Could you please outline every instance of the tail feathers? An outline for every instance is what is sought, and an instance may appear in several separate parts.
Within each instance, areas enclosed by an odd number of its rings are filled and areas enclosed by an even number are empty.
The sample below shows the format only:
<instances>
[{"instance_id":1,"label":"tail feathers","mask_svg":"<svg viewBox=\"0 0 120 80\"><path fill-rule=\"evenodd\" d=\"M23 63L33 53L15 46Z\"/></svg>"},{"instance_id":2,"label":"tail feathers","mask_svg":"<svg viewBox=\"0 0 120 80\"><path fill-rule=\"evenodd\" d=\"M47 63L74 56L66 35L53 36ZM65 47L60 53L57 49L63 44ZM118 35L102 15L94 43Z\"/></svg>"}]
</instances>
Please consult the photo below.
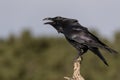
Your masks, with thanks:
<instances>
[{"instance_id":1,"label":"tail feathers","mask_svg":"<svg viewBox=\"0 0 120 80\"><path fill-rule=\"evenodd\" d=\"M118 52L112 49L107 46L104 46L104 47L108 52L112 53L116 53L117 55Z\"/></svg>"},{"instance_id":2,"label":"tail feathers","mask_svg":"<svg viewBox=\"0 0 120 80\"><path fill-rule=\"evenodd\" d=\"M107 62L98 49L99 48L91 48L90 50L94 53L103 61L105 65L109 66Z\"/></svg>"},{"instance_id":3,"label":"tail feathers","mask_svg":"<svg viewBox=\"0 0 120 80\"><path fill-rule=\"evenodd\" d=\"M105 44L100 41L99 40L100 45L99 43L99 47L111 53L116 53L117 55L118 52L112 49Z\"/></svg>"}]
</instances>

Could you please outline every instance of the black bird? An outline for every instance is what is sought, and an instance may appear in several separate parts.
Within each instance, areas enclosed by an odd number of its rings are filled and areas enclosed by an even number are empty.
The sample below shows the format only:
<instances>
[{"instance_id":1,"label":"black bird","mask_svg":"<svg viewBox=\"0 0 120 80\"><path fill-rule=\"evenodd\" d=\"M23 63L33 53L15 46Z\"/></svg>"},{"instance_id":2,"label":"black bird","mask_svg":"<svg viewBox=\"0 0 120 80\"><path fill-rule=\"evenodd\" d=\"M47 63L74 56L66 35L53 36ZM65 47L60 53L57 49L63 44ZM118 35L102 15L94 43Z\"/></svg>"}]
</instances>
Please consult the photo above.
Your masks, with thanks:
<instances>
[{"instance_id":1,"label":"black bird","mask_svg":"<svg viewBox=\"0 0 120 80\"><path fill-rule=\"evenodd\" d=\"M78 50L79 56L81 56L89 50L93 52L95 54L108 66L108 64L105 59L102 55L100 51L99 52L99 48L103 49L111 53L118 53L118 52L112 49L102 42L94 35L88 31L88 29L80 24L79 24L78 20L74 19L66 18L58 16L57 17L51 18L50 17L48 18L42 19L45 20L50 20L50 22L43 23L45 24L49 24L55 28L58 32L64 34L64 35L70 44L71 44Z\"/></svg>"}]
</instances>

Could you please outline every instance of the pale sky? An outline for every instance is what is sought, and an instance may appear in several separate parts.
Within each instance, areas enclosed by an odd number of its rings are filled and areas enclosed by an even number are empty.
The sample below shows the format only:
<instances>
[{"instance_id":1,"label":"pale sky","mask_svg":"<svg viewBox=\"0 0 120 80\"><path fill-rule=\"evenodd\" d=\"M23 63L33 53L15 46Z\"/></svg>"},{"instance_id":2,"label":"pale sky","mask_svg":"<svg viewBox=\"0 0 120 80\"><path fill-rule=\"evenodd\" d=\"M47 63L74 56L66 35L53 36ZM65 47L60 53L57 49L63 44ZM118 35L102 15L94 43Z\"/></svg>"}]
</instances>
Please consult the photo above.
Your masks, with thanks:
<instances>
[{"instance_id":1,"label":"pale sky","mask_svg":"<svg viewBox=\"0 0 120 80\"><path fill-rule=\"evenodd\" d=\"M116 30L119 30L120 32L120 0L0 0L0 37L6 37L11 33L15 33L13 34L19 35L22 30L27 28L31 30L34 34L35 35L39 36L50 35L58 35L55 29L48 25L43 25L44 22L42 20L43 18L48 17L62 16L65 17L78 19L79 21L82 25L91 29L92 28L96 28L103 36L107 37L111 37L111 35L113 35Z\"/></svg>"}]
</instances>

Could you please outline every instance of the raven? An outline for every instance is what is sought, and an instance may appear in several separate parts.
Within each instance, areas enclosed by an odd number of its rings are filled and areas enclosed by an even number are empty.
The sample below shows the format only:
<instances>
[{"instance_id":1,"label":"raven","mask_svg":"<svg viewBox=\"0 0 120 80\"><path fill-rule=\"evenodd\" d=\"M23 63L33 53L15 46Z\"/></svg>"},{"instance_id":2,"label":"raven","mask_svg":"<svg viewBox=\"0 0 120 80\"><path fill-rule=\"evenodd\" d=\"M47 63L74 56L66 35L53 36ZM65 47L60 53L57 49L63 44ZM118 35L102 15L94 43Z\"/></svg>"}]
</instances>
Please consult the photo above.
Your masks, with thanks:
<instances>
[{"instance_id":1,"label":"raven","mask_svg":"<svg viewBox=\"0 0 120 80\"><path fill-rule=\"evenodd\" d=\"M103 49L111 53L118 53L118 52L112 49L98 39L96 36L89 32L89 30L85 27L81 25L78 21L79 20L68 18L66 18L58 16L56 17L52 17L54 18L49 17L42 20L50 20L50 22L47 22L43 24L48 24L54 27L58 32L59 33L65 34L64 35L66 39L67 39L69 43L73 45L77 50L79 55L78 57L81 56L89 50L93 52L95 54L108 66L108 64L104 57L102 55L100 51L99 52L99 48Z\"/></svg>"}]
</instances>

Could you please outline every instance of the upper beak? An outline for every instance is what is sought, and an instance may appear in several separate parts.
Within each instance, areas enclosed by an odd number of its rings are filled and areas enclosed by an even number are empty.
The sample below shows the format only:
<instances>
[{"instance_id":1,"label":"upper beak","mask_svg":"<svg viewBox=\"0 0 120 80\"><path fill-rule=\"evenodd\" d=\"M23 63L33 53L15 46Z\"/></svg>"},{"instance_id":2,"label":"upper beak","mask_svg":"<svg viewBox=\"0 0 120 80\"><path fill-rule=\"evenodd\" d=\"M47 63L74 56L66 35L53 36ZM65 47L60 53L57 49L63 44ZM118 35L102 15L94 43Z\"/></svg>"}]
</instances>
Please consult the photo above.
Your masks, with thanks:
<instances>
[{"instance_id":1,"label":"upper beak","mask_svg":"<svg viewBox=\"0 0 120 80\"><path fill-rule=\"evenodd\" d=\"M42 20L52 20L52 18L48 17L49 18L45 18Z\"/></svg>"}]
</instances>

